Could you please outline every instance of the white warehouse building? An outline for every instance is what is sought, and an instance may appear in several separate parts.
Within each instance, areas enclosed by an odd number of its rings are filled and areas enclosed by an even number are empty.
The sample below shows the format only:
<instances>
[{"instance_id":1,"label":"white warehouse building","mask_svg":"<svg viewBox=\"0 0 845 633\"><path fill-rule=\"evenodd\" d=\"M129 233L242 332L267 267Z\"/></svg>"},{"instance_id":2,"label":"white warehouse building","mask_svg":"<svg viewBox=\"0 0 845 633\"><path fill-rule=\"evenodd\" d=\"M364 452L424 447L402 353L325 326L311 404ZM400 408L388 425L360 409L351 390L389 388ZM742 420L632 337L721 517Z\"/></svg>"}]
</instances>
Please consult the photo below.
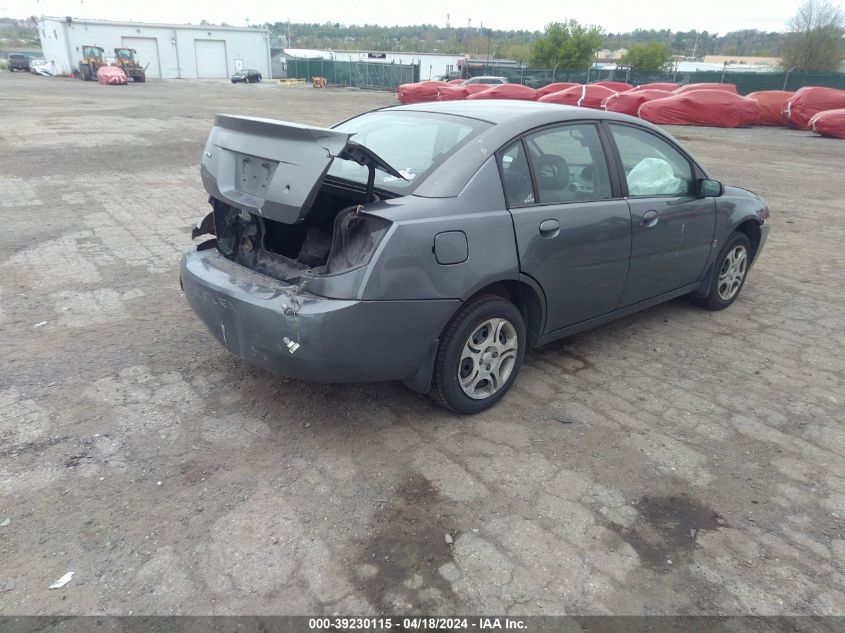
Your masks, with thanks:
<instances>
[{"instance_id":1,"label":"white warehouse building","mask_svg":"<svg viewBox=\"0 0 845 633\"><path fill-rule=\"evenodd\" d=\"M142 66L146 66L146 77L151 78L184 79L211 78L226 78L242 68L256 69L266 79L271 78L270 32L259 28L160 24L49 17L39 19L39 32L44 57L55 74L70 74L77 68L82 55L82 45L99 46L106 50L104 55L109 62L114 58L114 48L131 48L136 50L136 57Z\"/></svg>"}]
</instances>

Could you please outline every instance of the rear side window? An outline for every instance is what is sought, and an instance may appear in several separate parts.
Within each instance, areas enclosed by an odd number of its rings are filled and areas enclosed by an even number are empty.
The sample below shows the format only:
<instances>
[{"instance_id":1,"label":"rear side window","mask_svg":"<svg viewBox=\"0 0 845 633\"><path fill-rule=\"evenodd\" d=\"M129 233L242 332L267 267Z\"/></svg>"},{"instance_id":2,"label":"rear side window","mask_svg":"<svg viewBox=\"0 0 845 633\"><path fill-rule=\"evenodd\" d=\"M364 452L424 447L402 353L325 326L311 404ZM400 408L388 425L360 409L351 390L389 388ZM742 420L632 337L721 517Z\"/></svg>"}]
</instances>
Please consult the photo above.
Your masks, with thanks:
<instances>
[{"instance_id":1,"label":"rear side window","mask_svg":"<svg viewBox=\"0 0 845 633\"><path fill-rule=\"evenodd\" d=\"M509 209L534 204L535 200L534 195L531 173L522 141L516 141L502 152L499 157L505 193Z\"/></svg>"},{"instance_id":2,"label":"rear side window","mask_svg":"<svg viewBox=\"0 0 845 633\"><path fill-rule=\"evenodd\" d=\"M593 124L573 124L540 131L525 138L537 184L539 203L564 203L580 201L603 200L611 198L611 185L605 156L597 129Z\"/></svg>"},{"instance_id":3,"label":"rear side window","mask_svg":"<svg viewBox=\"0 0 845 633\"><path fill-rule=\"evenodd\" d=\"M654 134L634 127L611 124L610 126L624 169L628 188L629 196L683 196L691 194L696 187L691 164L688 159L671 145Z\"/></svg>"}]
</instances>

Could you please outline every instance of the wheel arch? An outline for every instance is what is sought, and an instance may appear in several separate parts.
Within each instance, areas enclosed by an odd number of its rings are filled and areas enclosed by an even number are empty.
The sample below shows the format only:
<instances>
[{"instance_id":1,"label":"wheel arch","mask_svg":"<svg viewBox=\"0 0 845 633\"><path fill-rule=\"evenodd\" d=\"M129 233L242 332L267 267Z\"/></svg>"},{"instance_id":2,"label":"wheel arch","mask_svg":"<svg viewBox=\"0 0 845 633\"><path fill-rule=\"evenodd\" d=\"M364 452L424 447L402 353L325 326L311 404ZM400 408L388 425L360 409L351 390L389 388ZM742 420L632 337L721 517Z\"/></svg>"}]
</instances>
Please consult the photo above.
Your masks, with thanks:
<instances>
[{"instance_id":1,"label":"wheel arch","mask_svg":"<svg viewBox=\"0 0 845 633\"><path fill-rule=\"evenodd\" d=\"M750 244L750 260L754 263L761 241L761 222L755 217L751 217L743 220L735 226L734 231L742 232L748 237Z\"/></svg>"},{"instance_id":2,"label":"wheel arch","mask_svg":"<svg viewBox=\"0 0 845 633\"><path fill-rule=\"evenodd\" d=\"M477 290L463 302L465 303L483 295L491 295L498 296L514 304L523 315L526 327L526 339L529 348L533 347L543 331L546 314L545 296L540 287L533 279L521 274L518 279L504 279L493 282Z\"/></svg>"}]
</instances>

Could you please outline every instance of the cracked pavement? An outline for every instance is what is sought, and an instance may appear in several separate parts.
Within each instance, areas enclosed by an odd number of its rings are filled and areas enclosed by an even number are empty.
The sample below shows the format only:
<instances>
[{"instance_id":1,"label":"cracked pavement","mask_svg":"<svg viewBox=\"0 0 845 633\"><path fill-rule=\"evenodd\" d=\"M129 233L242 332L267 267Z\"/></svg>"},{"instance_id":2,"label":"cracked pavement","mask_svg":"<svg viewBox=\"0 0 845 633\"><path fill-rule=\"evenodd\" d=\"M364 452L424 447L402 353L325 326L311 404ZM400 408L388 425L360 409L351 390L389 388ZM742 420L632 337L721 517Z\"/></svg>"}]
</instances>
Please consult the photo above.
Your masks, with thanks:
<instances>
[{"instance_id":1,"label":"cracked pavement","mask_svg":"<svg viewBox=\"0 0 845 633\"><path fill-rule=\"evenodd\" d=\"M0 528L0 614L375 614L379 613L616 614L845 614L845 398L844 181L845 143L790 129L671 129L718 178L764 194L772 210L770 239L739 300L726 312L708 313L681 299L531 352L512 392L494 409L475 417L456 417L398 383L320 386L277 377L247 365L224 351L194 316L179 292L177 260L190 245L190 227L208 209L199 176L199 157L216 112L233 112L324 125L394 101L385 93L163 81L118 87L8 73L0 77L0 350L0 474ZM62 590L46 588L69 570L76 574Z\"/></svg>"}]
</instances>

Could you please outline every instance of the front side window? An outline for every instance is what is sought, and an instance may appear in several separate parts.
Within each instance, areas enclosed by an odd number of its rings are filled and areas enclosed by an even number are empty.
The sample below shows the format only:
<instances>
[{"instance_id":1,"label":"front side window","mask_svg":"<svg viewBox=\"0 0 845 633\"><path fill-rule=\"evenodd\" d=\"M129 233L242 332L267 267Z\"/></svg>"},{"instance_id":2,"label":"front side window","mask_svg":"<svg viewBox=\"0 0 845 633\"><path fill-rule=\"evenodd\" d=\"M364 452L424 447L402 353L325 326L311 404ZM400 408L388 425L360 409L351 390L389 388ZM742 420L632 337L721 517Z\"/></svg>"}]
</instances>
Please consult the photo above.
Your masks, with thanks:
<instances>
[{"instance_id":1,"label":"front side window","mask_svg":"<svg viewBox=\"0 0 845 633\"><path fill-rule=\"evenodd\" d=\"M687 158L667 142L653 134L635 127L611 124L610 127L624 168L629 196L684 196L692 194L695 189L695 181L691 165Z\"/></svg>"},{"instance_id":2,"label":"front side window","mask_svg":"<svg viewBox=\"0 0 845 633\"><path fill-rule=\"evenodd\" d=\"M491 125L479 120L456 116L429 113L396 111L368 113L338 125L334 129L355 133L350 139L367 147L400 173L404 180L376 169L376 187L408 194L433 170L473 137ZM334 160L328 171L329 175L360 183L367 183L368 168L347 160Z\"/></svg>"},{"instance_id":3,"label":"front side window","mask_svg":"<svg viewBox=\"0 0 845 633\"><path fill-rule=\"evenodd\" d=\"M607 164L598 132L593 124L573 124L540 131L525 138L536 180L539 203L564 203L580 201L605 200L611 198L611 187Z\"/></svg>"}]
</instances>

